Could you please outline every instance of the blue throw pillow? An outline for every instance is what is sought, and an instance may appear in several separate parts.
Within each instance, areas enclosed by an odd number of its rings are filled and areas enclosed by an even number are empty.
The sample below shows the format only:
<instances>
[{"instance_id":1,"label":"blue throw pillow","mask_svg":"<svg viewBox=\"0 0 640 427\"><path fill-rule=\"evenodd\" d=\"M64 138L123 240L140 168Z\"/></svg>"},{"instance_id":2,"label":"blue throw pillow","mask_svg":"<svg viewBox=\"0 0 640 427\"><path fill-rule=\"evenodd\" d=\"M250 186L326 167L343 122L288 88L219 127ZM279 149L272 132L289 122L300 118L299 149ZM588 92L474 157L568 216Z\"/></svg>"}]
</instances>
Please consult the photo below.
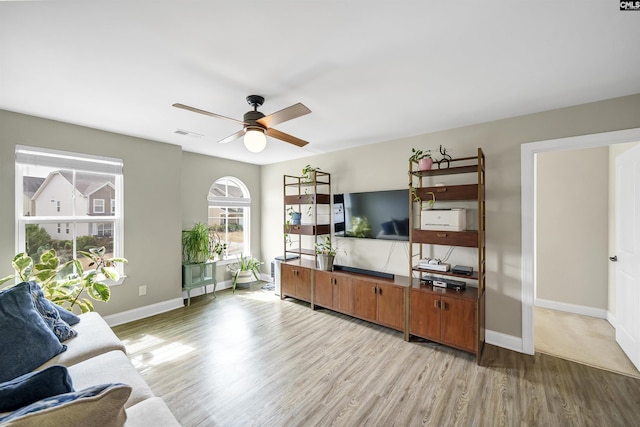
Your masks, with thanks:
<instances>
[{"instance_id":1,"label":"blue throw pillow","mask_svg":"<svg viewBox=\"0 0 640 427\"><path fill-rule=\"evenodd\" d=\"M68 325L72 326L80 322L80 318L77 315L70 311L54 303L54 306L58 312L62 320L64 320Z\"/></svg>"},{"instance_id":2,"label":"blue throw pillow","mask_svg":"<svg viewBox=\"0 0 640 427\"><path fill-rule=\"evenodd\" d=\"M0 328L1 334L0 357L0 382L4 382L30 372L56 355L66 350L66 346L62 344L48 327L42 317L37 311L34 305L29 288L29 283L24 282L0 293Z\"/></svg>"},{"instance_id":3,"label":"blue throw pillow","mask_svg":"<svg viewBox=\"0 0 640 427\"><path fill-rule=\"evenodd\" d=\"M72 386L72 382L66 367L59 365L54 365L43 370L29 373L9 381L0 384L0 412L9 412L31 404L45 398L74 391Z\"/></svg>"},{"instance_id":4,"label":"blue throw pillow","mask_svg":"<svg viewBox=\"0 0 640 427\"><path fill-rule=\"evenodd\" d=\"M77 336L77 332L66 322L61 317L58 310L54 304L46 298L39 284L34 281L29 281L29 286L35 307L40 314L47 325L61 342L65 341L70 338Z\"/></svg>"}]
</instances>

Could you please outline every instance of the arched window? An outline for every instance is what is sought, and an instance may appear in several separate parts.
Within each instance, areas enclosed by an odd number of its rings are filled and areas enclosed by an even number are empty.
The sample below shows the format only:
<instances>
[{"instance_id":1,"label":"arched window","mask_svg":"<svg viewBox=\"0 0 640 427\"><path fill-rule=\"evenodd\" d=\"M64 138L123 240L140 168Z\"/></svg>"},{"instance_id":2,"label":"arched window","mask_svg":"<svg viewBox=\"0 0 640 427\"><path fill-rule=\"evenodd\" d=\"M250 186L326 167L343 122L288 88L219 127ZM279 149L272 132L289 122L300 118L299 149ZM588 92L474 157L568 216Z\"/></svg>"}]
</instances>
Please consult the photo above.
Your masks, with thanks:
<instances>
[{"instance_id":1,"label":"arched window","mask_svg":"<svg viewBox=\"0 0 640 427\"><path fill-rule=\"evenodd\" d=\"M221 243L227 243L227 248L222 258L234 258L242 254L250 254L250 193L242 181L236 178L227 176L216 180L210 188L208 196L208 225L217 233Z\"/></svg>"}]
</instances>

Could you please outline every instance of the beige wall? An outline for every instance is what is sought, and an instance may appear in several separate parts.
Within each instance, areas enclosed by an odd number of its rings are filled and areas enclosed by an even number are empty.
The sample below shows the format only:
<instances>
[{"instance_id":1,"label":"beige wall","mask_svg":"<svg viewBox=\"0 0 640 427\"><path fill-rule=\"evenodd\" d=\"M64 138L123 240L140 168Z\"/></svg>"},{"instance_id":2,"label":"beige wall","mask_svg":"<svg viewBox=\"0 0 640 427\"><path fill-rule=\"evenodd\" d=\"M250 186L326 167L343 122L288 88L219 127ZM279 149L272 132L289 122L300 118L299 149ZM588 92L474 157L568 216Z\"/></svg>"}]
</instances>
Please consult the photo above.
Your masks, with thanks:
<instances>
[{"instance_id":1,"label":"beige wall","mask_svg":"<svg viewBox=\"0 0 640 427\"><path fill-rule=\"evenodd\" d=\"M541 299L606 310L608 305L608 201L609 173L608 166L609 146L586 149L541 153L536 156L536 216L536 254L537 258L536 281L536 297Z\"/></svg>"},{"instance_id":2,"label":"beige wall","mask_svg":"<svg viewBox=\"0 0 640 427\"><path fill-rule=\"evenodd\" d=\"M0 196L6 203L0 204L0 278L13 273L10 263L15 251L15 180L14 153L16 144L26 145L121 158L124 162L124 252L129 262L125 268L127 278L123 285L112 287L112 299L108 304L96 303L96 310L105 316L181 297L181 229L199 221L207 221L206 199L210 185L218 176L233 175L243 180L251 192L256 214L252 219L254 249L259 252L260 228L260 186L258 166L182 152L180 147L0 110ZM137 292L140 285L147 285L147 295L140 297Z\"/></svg>"},{"instance_id":3,"label":"beige wall","mask_svg":"<svg viewBox=\"0 0 640 427\"><path fill-rule=\"evenodd\" d=\"M304 165L310 163L332 173L334 191L363 191L383 189L407 188L407 161L412 147L436 149L442 144L449 148L454 157L473 155L477 147L482 147L487 157L487 203L487 329L516 337L522 336L521 290L520 145L524 143L601 132L640 127L640 95L626 97L507 119L371 145L330 154L324 154L262 167L263 195L262 238L262 253L265 261L282 254L282 174L297 174ZM405 248L401 243L379 242L347 242L340 238L337 243L346 247L350 257L347 261L357 267L372 268L388 265L386 271L407 275L409 267ZM346 263L342 258L336 262Z\"/></svg>"}]
</instances>

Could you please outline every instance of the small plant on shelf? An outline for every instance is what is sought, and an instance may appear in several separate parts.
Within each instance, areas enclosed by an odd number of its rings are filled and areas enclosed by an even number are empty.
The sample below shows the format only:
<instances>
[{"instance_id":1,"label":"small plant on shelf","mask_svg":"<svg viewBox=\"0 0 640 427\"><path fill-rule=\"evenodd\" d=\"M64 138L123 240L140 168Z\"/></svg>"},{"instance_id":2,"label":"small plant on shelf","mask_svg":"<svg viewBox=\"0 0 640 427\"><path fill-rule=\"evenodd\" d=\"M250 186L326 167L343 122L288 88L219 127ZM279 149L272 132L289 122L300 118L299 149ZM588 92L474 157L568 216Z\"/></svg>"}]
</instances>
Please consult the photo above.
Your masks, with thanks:
<instances>
[{"instance_id":1,"label":"small plant on shelf","mask_svg":"<svg viewBox=\"0 0 640 427\"><path fill-rule=\"evenodd\" d=\"M302 170L302 174L301 178L303 183L311 183L315 182L316 178L316 172L320 170L320 168L318 167L313 167L310 165L306 165Z\"/></svg>"},{"instance_id":2,"label":"small plant on shelf","mask_svg":"<svg viewBox=\"0 0 640 427\"><path fill-rule=\"evenodd\" d=\"M410 162L414 162L418 163L419 170L430 170L433 164L433 159L431 156L431 150L423 150L412 148L412 153L409 159Z\"/></svg>"},{"instance_id":3,"label":"small plant on shelf","mask_svg":"<svg viewBox=\"0 0 640 427\"><path fill-rule=\"evenodd\" d=\"M432 209L436 201L435 195L436 194L430 191L426 193L428 194L427 195L431 196L431 199L426 201L427 207L428 209ZM417 191L415 187L411 186L410 189L411 194L414 202L418 203L422 203L422 199L421 198L417 193Z\"/></svg>"},{"instance_id":4,"label":"small plant on shelf","mask_svg":"<svg viewBox=\"0 0 640 427\"><path fill-rule=\"evenodd\" d=\"M330 236L325 236L322 240L315 243L315 251L318 257L318 267L323 270L333 270L333 262L336 255L339 249L332 245Z\"/></svg>"},{"instance_id":5,"label":"small plant on shelf","mask_svg":"<svg viewBox=\"0 0 640 427\"><path fill-rule=\"evenodd\" d=\"M320 241L315 243L315 250L316 254L321 255L326 255L335 256L339 250L337 247L333 246L331 240L330 236L326 236Z\"/></svg>"}]
</instances>

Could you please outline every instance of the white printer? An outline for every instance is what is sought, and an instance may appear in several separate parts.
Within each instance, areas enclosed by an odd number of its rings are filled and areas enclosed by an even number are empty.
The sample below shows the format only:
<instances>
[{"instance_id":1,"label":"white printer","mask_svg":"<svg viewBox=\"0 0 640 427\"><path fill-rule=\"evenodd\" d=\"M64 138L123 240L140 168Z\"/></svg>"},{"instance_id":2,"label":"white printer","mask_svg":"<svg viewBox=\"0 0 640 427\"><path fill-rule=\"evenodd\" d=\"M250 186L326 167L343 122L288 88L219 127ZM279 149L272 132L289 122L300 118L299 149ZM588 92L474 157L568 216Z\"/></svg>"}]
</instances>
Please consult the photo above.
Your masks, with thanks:
<instances>
[{"instance_id":1,"label":"white printer","mask_svg":"<svg viewBox=\"0 0 640 427\"><path fill-rule=\"evenodd\" d=\"M454 208L450 209L427 209L421 211L421 230L444 231L462 231L466 230L466 210L463 208Z\"/></svg>"}]
</instances>

